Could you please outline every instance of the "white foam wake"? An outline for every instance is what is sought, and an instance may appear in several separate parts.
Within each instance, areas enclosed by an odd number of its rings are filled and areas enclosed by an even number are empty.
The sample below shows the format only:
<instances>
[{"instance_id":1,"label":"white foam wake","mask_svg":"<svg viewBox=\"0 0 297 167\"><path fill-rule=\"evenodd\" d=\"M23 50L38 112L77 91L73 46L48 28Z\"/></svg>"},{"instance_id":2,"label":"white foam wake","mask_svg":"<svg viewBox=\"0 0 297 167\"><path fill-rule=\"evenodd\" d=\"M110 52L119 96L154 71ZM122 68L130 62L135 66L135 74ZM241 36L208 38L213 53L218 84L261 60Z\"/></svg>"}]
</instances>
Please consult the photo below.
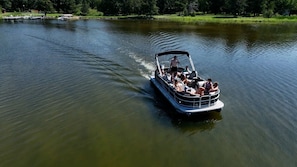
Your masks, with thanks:
<instances>
[{"instance_id":1,"label":"white foam wake","mask_svg":"<svg viewBox=\"0 0 297 167\"><path fill-rule=\"evenodd\" d=\"M129 55L129 57L133 59L134 60L136 60L134 61L140 65L138 66L142 66L138 68L139 71L142 76L144 76L144 77L149 79L149 75L151 75L151 73L155 70L155 66L154 63L147 60L146 61L144 57L141 57L137 55L134 53L130 52ZM140 68L142 67L143 67L144 68Z\"/></svg>"}]
</instances>

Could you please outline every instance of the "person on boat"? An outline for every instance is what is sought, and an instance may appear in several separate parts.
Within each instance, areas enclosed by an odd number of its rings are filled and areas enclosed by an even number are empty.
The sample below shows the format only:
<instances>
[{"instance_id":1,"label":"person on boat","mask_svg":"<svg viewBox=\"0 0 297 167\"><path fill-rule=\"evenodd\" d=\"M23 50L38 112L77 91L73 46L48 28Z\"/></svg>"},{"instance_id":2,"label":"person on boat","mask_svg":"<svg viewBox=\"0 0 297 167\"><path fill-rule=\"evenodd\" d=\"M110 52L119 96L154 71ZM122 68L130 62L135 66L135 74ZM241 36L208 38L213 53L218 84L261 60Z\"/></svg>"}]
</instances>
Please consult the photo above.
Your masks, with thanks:
<instances>
[{"instance_id":1,"label":"person on boat","mask_svg":"<svg viewBox=\"0 0 297 167\"><path fill-rule=\"evenodd\" d=\"M188 85L189 82L187 78L184 74L181 74L180 77L181 81L186 85Z\"/></svg>"},{"instance_id":2,"label":"person on boat","mask_svg":"<svg viewBox=\"0 0 297 167\"><path fill-rule=\"evenodd\" d=\"M174 56L171 60L170 66L170 70L171 74L173 77L174 79L178 70L178 66L179 62L177 58L177 56Z\"/></svg>"},{"instance_id":3,"label":"person on boat","mask_svg":"<svg viewBox=\"0 0 297 167\"><path fill-rule=\"evenodd\" d=\"M191 72L188 66L186 66L183 72L183 74L187 76L188 77L191 73Z\"/></svg>"},{"instance_id":4,"label":"person on boat","mask_svg":"<svg viewBox=\"0 0 297 167\"><path fill-rule=\"evenodd\" d=\"M160 69L161 67L161 76L165 76L165 66L163 65L161 65Z\"/></svg>"},{"instance_id":5,"label":"person on boat","mask_svg":"<svg viewBox=\"0 0 297 167\"><path fill-rule=\"evenodd\" d=\"M182 83L184 87L184 91L193 95L195 95L196 89L193 88L193 83L190 81L188 79L184 74L181 74L180 77Z\"/></svg>"},{"instance_id":6,"label":"person on boat","mask_svg":"<svg viewBox=\"0 0 297 167\"><path fill-rule=\"evenodd\" d=\"M175 79L174 82L174 86L176 90L176 91L181 92L183 92L185 88L184 85L180 79Z\"/></svg>"},{"instance_id":7,"label":"person on boat","mask_svg":"<svg viewBox=\"0 0 297 167\"><path fill-rule=\"evenodd\" d=\"M198 95L202 96L206 94L209 94L210 90L214 90L213 83L212 84L212 79L209 78L203 85L201 88L200 86L196 92L196 94L200 94Z\"/></svg>"},{"instance_id":8,"label":"person on boat","mask_svg":"<svg viewBox=\"0 0 297 167\"><path fill-rule=\"evenodd\" d=\"M185 72L190 73L191 73L191 72L188 66L185 67Z\"/></svg>"},{"instance_id":9,"label":"person on boat","mask_svg":"<svg viewBox=\"0 0 297 167\"><path fill-rule=\"evenodd\" d=\"M208 92L215 92L219 90L218 83L219 82L214 82L213 84L213 88Z\"/></svg>"}]
</instances>

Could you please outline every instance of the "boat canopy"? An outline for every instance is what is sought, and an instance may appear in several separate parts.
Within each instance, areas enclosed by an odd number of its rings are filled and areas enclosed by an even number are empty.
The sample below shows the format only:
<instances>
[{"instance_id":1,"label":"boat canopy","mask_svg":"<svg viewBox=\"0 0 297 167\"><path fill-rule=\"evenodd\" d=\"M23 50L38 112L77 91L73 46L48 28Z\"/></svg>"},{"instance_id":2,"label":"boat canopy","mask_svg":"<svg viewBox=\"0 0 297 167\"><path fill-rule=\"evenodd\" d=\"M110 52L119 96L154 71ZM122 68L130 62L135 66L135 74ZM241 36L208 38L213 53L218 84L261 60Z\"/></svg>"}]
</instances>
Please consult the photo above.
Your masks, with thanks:
<instances>
[{"instance_id":1,"label":"boat canopy","mask_svg":"<svg viewBox=\"0 0 297 167\"><path fill-rule=\"evenodd\" d=\"M189 52L185 51L180 51L174 50L172 51L168 51L159 53L155 55L155 57L159 57L165 55L174 54L178 54L176 55L180 54L183 54L188 56L189 58Z\"/></svg>"},{"instance_id":2,"label":"boat canopy","mask_svg":"<svg viewBox=\"0 0 297 167\"><path fill-rule=\"evenodd\" d=\"M159 57L163 56L174 55L178 55L187 56L188 60L190 64L190 66L193 72L194 70L196 74L197 77L198 75L196 69L195 71L195 67L194 65L191 57L189 53L190 52L179 50L172 50L170 51L161 52L156 54L155 53L156 65L157 65L157 69L161 75L161 69L159 59Z\"/></svg>"}]
</instances>

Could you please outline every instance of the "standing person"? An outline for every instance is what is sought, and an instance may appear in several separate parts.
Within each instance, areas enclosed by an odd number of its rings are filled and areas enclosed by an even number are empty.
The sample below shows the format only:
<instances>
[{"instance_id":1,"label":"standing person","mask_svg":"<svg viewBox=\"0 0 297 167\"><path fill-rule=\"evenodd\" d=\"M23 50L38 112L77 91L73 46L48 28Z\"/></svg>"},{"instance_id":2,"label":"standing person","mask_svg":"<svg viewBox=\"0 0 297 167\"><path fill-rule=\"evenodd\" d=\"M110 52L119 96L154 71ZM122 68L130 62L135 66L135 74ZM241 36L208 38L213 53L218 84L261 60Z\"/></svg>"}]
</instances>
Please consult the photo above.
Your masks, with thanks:
<instances>
[{"instance_id":1,"label":"standing person","mask_svg":"<svg viewBox=\"0 0 297 167\"><path fill-rule=\"evenodd\" d=\"M177 60L177 56L174 56L171 60L170 66L171 72L170 70L173 79L174 78L175 78L178 68L177 66L179 63L178 58Z\"/></svg>"}]
</instances>

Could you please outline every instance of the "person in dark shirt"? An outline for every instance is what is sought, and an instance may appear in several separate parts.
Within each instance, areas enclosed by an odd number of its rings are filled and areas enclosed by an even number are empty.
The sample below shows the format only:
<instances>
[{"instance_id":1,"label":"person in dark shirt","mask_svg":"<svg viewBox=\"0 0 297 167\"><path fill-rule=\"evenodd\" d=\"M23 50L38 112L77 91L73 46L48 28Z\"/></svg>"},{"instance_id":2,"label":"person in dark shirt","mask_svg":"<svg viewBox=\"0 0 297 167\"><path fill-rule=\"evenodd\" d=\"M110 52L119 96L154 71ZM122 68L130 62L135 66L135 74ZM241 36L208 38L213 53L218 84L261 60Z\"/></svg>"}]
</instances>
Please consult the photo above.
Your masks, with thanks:
<instances>
[{"instance_id":1,"label":"person in dark shirt","mask_svg":"<svg viewBox=\"0 0 297 167\"><path fill-rule=\"evenodd\" d=\"M196 94L200 94L200 96L202 96L206 94L209 94L210 91L214 89L212 81L213 80L209 78L203 85L201 88L200 86L196 92Z\"/></svg>"}]
</instances>

